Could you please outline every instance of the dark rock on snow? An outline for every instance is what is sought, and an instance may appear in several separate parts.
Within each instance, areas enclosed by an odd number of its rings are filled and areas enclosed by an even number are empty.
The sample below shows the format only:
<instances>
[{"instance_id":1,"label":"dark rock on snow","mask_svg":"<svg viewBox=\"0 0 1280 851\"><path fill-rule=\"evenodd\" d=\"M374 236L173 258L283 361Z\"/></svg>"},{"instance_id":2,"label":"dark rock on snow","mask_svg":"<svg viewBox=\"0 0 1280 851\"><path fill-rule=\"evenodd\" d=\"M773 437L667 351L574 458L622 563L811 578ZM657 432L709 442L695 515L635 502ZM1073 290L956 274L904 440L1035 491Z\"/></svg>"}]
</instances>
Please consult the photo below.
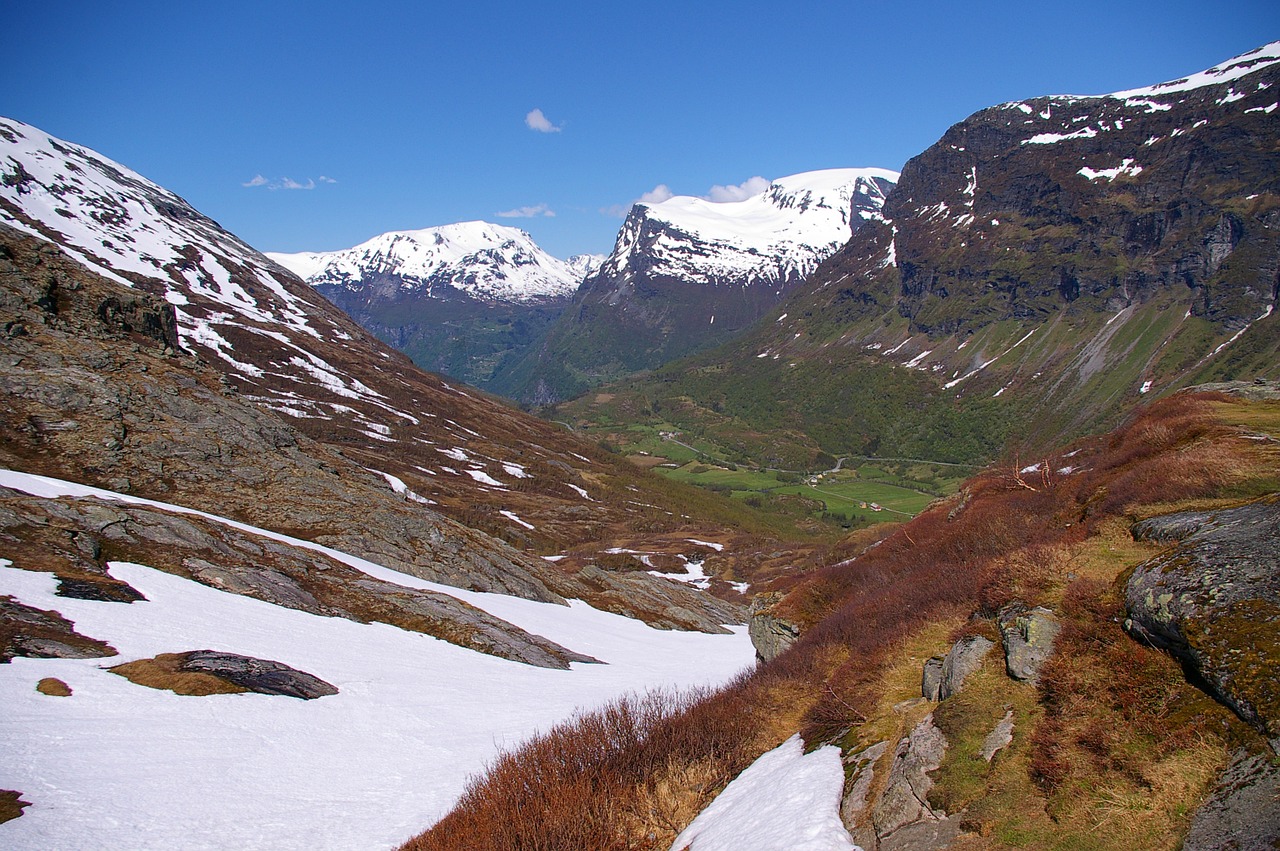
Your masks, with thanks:
<instances>
[{"instance_id":1,"label":"dark rock on snow","mask_svg":"<svg viewBox=\"0 0 1280 851\"><path fill-rule=\"evenodd\" d=\"M181 672L209 674L259 694L290 696L307 700L339 693L337 688L315 676L279 662L212 650L190 652L178 668Z\"/></svg>"}]
</instances>

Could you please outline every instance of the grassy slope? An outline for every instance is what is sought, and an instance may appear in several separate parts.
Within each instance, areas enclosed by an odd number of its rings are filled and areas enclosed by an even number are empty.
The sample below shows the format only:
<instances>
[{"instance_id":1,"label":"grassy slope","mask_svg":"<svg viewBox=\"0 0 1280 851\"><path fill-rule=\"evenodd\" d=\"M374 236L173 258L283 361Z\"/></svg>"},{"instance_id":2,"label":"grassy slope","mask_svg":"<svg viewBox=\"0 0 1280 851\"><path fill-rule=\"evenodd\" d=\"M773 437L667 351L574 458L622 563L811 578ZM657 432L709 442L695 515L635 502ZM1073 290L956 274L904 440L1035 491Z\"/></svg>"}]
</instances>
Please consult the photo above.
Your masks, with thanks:
<instances>
[{"instance_id":1,"label":"grassy slope","mask_svg":"<svg viewBox=\"0 0 1280 851\"><path fill-rule=\"evenodd\" d=\"M935 807L967 808L967 848L1173 848L1229 747L1261 741L1226 710L1186 683L1173 660L1132 642L1119 628L1117 578L1152 551L1126 534L1132 520L1177 508L1224 504L1280 489L1280 450L1244 435L1264 431L1280 439L1280 403L1244 403L1220 398L1183 396L1157 403L1113 435L1081 441L1071 459L1080 471L1028 479L1007 466L970 479L962 495L888 534L871 550L862 534L828 556L826 565L775 582L789 592L775 610L807 627L797 646L722 692L639 725L610 725L607 717L580 719L501 762L501 774L475 780L458 810L406 848L479 848L499 834L508 848L665 848L690 815L757 755L800 728L809 742L834 741L849 749L898 736L928 706L901 702L919 696L920 664L963 632L994 632L993 614L1011 599L1053 607L1065 621L1058 652L1037 687L1008 682L994 661L959 699L938 706L936 719L953 741L930 798ZM989 765L973 758L974 743L1010 708L1017 724L1012 745ZM604 796L610 808L588 806ZM1048 460L1065 467L1061 453Z\"/></svg>"}]
</instances>

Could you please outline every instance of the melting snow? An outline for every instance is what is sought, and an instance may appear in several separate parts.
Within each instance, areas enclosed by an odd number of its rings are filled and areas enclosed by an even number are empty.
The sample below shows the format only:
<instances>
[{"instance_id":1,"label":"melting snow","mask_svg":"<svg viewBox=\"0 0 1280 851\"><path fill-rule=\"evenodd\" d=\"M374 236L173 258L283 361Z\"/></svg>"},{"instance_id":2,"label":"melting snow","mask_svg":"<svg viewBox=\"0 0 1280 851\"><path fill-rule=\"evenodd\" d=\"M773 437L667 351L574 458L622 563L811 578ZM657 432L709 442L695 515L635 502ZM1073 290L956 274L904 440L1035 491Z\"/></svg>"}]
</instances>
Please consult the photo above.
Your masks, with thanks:
<instances>
[{"instance_id":1,"label":"melting snow","mask_svg":"<svg viewBox=\"0 0 1280 851\"><path fill-rule=\"evenodd\" d=\"M453 595L514 624L608 663L552 671L503 660L380 623L367 624L299 612L215 589L142 566L112 562L110 572L145 594L147 602L120 604L58 597L52 575L0 566L0 590L31 606L60 611L84 634L110 642L122 655L109 659L16 659L0 668L1 787L23 790L34 805L1 829L10 848L392 848L445 815L470 777L503 750L571 715L638 689L722 684L753 663L754 652L743 627L726 636L653 629L638 621L593 609L578 601L561 606L437 585L314 545L213 518L256 534L330 554L382 579ZM340 694L311 701L252 694L187 697L136 685L101 668L129 660L207 647L285 662L337 685ZM42 496L89 495L135 503L146 501L53 480L4 471L0 483ZM59 677L73 688L72 698L52 698L34 691L41 677Z\"/></svg>"},{"instance_id":2,"label":"melting snow","mask_svg":"<svg viewBox=\"0 0 1280 851\"><path fill-rule=\"evenodd\" d=\"M800 735L794 735L777 748L762 755L726 787L675 840L670 851L741 851L745 849L786 849L792 851L859 851L841 822L839 810L845 775L838 748L828 745L806 754Z\"/></svg>"},{"instance_id":3,"label":"melting snow","mask_svg":"<svg viewBox=\"0 0 1280 851\"><path fill-rule=\"evenodd\" d=\"M1087 167L1082 167L1077 173L1085 177L1091 181L1099 179L1105 179L1110 183L1121 175L1130 176L1135 176L1144 170L1141 166L1134 165L1134 161L1130 158L1124 158L1121 165L1113 168L1097 170Z\"/></svg>"},{"instance_id":4,"label":"melting snow","mask_svg":"<svg viewBox=\"0 0 1280 851\"><path fill-rule=\"evenodd\" d=\"M478 483L502 488L506 488L506 485L490 476L487 472L477 469L469 469L464 472Z\"/></svg>"},{"instance_id":5,"label":"melting snow","mask_svg":"<svg viewBox=\"0 0 1280 851\"><path fill-rule=\"evenodd\" d=\"M521 526L530 530L535 530L535 526L523 520L513 512L506 510L500 510L499 513Z\"/></svg>"}]
</instances>

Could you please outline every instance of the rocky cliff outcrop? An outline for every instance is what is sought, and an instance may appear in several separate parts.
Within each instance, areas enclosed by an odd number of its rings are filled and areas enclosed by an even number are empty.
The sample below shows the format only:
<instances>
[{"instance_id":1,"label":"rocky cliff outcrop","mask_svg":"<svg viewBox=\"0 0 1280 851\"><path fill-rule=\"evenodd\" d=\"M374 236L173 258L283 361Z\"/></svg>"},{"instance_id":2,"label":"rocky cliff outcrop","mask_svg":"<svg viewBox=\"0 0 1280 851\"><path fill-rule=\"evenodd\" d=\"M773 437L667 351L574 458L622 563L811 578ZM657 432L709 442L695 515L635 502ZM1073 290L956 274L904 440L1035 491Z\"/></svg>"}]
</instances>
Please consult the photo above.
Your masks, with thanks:
<instances>
[{"instance_id":1,"label":"rocky cliff outcrop","mask_svg":"<svg viewBox=\"0 0 1280 851\"><path fill-rule=\"evenodd\" d=\"M1280 669L1280 560L1276 559L1280 536L1280 494L1256 502L1220 511L1186 512L1149 519L1135 525L1132 535L1139 540L1175 543L1170 550L1136 567L1125 585L1126 630L1136 638L1171 653L1182 662L1190 677L1267 737L1276 751L1280 752L1280 685L1274 673Z\"/></svg>"}]
</instances>

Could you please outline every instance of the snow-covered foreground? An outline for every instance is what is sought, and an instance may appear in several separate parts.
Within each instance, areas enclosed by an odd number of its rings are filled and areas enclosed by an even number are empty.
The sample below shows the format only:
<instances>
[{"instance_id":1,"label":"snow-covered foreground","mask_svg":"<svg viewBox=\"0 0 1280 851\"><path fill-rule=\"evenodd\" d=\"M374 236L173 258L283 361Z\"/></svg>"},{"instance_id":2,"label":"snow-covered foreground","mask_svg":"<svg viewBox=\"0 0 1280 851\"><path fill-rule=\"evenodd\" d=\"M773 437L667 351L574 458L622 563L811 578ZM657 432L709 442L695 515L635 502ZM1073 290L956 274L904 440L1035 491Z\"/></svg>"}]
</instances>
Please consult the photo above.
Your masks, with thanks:
<instances>
[{"instance_id":1,"label":"snow-covered foreground","mask_svg":"<svg viewBox=\"0 0 1280 851\"><path fill-rule=\"evenodd\" d=\"M829 745L806 755L798 734L758 759L738 777L677 837L670 851L838 851L859 851L841 822L839 810L845 776L839 750Z\"/></svg>"},{"instance_id":2,"label":"snow-covered foreground","mask_svg":"<svg viewBox=\"0 0 1280 851\"><path fill-rule=\"evenodd\" d=\"M555 671L517 664L386 625L315 616L223 592L139 565L112 563L111 573L141 591L148 601L126 604L59 598L53 576L0 565L0 591L36 608L59 610L83 634L112 643L121 656L86 660L18 658L0 668L0 788L20 790L31 804L21 818L0 825L0 845L9 848L388 848L442 818L470 777L498 753L584 708L594 707L630 690L721 683L752 663L753 651L743 628L726 637L661 630L575 602L568 608L426 583L349 557L380 576L448 592L536 633L609 663ZM156 653L215 649L284 662L337 685L339 694L310 701L254 694L188 697L135 685L103 668ZM85 487L5 472L0 483L35 493L86 493ZM58 677L74 689L71 698L51 697L34 691L42 677Z\"/></svg>"}]
</instances>

